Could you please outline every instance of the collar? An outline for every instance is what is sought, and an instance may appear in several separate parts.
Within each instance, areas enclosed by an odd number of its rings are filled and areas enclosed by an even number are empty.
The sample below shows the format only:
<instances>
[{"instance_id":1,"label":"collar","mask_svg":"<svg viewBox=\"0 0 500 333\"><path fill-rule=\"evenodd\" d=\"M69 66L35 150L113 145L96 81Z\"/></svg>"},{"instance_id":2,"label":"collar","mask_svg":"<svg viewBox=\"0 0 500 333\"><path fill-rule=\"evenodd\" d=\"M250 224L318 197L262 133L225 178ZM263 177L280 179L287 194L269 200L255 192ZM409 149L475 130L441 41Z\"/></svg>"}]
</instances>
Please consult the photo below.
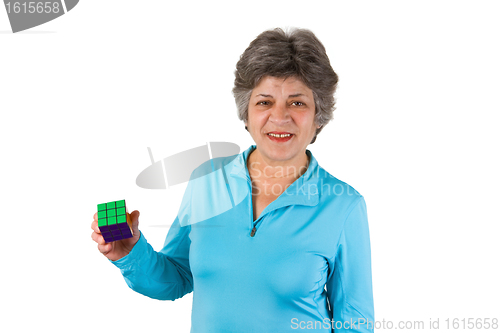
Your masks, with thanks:
<instances>
[{"instance_id":1,"label":"collar","mask_svg":"<svg viewBox=\"0 0 500 333\"><path fill-rule=\"evenodd\" d=\"M318 187L320 167L317 161L311 152L306 149L306 153L309 157L309 164L305 173L291 184L280 196L277 200L274 200L271 204L267 206L263 213L267 211L290 205L299 204L309 206L314 206L318 204L319 200L319 189ZM230 175L233 177L238 177L244 179L248 182L251 181L247 167L247 159L249 155L257 146L252 144L249 148L241 153L231 162L232 166L227 170L231 170Z\"/></svg>"}]
</instances>

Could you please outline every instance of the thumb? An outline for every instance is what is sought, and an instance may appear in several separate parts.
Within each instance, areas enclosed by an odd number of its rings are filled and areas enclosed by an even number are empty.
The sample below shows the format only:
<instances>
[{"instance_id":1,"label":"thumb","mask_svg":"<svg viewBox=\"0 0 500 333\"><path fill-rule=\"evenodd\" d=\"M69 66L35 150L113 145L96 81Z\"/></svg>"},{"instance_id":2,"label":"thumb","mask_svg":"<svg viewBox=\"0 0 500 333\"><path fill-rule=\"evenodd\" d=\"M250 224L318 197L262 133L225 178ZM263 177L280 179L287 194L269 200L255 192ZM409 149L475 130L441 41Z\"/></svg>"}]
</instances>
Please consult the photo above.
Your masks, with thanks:
<instances>
[{"instance_id":1,"label":"thumb","mask_svg":"<svg viewBox=\"0 0 500 333\"><path fill-rule=\"evenodd\" d=\"M139 220L140 212L136 210L130 214L130 218L132 225L132 231L134 236L139 234Z\"/></svg>"}]
</instances>

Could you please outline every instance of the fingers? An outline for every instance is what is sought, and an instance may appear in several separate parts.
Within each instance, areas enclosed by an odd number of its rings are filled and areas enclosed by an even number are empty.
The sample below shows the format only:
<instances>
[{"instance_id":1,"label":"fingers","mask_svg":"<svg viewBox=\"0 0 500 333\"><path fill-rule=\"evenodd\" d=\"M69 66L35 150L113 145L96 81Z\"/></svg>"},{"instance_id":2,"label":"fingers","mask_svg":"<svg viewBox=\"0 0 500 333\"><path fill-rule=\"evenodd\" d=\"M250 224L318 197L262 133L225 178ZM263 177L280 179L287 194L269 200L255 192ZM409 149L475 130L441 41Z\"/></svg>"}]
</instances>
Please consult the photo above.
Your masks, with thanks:
<instances>
[{"instance_id":1,"label":"fingers","mask_svg":"<svg viewBox=\"0 0 500 333\"><path fill-rule=\"evenodd\" d=\"M113 248L113 244L109 243L106 243L102 235L97 233L93 232L91 236L93 240L97 243L98 247L98 249L102 254L106 256L109 252L111 252Z\"/></svg>"},{"instance_id":2,"label":"fingers","mask_svg":"<svg viewBox=\"0 0 500 333\"><path fill-rule=\"evenodd\" d=\"M104 245L106 243L103 237L100 233L93 232L91 235L92 240L96 242L97 244Z\"/></svg>"},{"instance_id":3,"label":"fingers","mask_svg":"<svg viewBox=\"0 0 500 333\"><path fill-rule=\"evenodd\" d=\"M102 245L106 244L106 243L102 235L101 236L100 230L98 226L97 213L95 213L93 222L91 224L91 228L93 231L91 235L92 240L94 240L97 244Z\"/></svg>"},{"instance_id":4,"label":"fingers","mask_svg":"<svg viewBox=\"0 0 500 333\"><path fill-rule=\"evenodd\" d=\"M109 252L113 249L113 245L110 243L106 243L104 244L98 244L98 250L105 256L107 256Z\"/></svg>"},{"instance_id":5,"label":"fingers","mask_svg":"<svg viewBox=\"0 0 500 333\"><path fill-rule=\"evenodd\" d=\"M100 231L99 226L98 228L98 223L95 219L91 224L91 228L95 233L100 234L101 234Z\"/></svg>"},{"instance_id":6,"label":"fingers","mask_svg":"<svg viewBox=\"0 0 500 333\"><path fill-rule=\"evenodd\" d=\"M140 212L136 210L131 213L130 212L130 217L132 221L133 224L138 224L139 222L138 218L139 220Z\"/></svg>"}]
</instances>

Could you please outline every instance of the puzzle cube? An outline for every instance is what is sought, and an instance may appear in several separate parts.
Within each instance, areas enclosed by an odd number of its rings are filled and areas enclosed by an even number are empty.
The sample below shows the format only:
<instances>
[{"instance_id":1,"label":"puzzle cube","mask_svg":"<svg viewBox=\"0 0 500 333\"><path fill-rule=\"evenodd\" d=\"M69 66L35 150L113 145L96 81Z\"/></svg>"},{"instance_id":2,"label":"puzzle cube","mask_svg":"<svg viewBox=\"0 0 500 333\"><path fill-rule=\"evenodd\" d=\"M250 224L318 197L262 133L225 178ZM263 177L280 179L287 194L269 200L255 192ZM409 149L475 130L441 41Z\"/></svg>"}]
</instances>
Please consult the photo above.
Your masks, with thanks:
<instances>
[{"instance_id":1,"label":"puzzle cube","mask_svg":"<svg viewBox=\"0 0 500 333\"><path fill-rule=\"evenodd\" d=\"M123 239L131 238L133 236L131 227L132 227L131 221L125 205L125 200L121 200L100 204L98 204L98 226L104 239L107 243Z\"/></svg>"}]
</instances>

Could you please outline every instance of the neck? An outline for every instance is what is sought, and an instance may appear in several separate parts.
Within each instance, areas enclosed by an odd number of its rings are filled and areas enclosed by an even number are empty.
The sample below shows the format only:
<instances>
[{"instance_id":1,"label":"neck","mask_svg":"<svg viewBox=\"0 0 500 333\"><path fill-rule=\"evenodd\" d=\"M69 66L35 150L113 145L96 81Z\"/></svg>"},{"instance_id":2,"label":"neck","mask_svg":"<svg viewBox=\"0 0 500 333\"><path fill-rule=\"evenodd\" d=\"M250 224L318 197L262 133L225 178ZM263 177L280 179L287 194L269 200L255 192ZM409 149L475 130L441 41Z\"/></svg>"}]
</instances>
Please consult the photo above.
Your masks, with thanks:
<instances>
[{"instance_id":1,"label":"neck","mask_svg":"<svg viewBox=\"0 0 500 333\"><path fill-rule=\"evenodd\" d=\"M257 177L262 178L273 179L277 181L282 180L296 180L307 170L309 163L309 157L304 150L304 152L292 160L284 161L271 160L262 155L257 148L251 152L247 159L247 167L252 178Z\"/></svg>"}]
</instances>

